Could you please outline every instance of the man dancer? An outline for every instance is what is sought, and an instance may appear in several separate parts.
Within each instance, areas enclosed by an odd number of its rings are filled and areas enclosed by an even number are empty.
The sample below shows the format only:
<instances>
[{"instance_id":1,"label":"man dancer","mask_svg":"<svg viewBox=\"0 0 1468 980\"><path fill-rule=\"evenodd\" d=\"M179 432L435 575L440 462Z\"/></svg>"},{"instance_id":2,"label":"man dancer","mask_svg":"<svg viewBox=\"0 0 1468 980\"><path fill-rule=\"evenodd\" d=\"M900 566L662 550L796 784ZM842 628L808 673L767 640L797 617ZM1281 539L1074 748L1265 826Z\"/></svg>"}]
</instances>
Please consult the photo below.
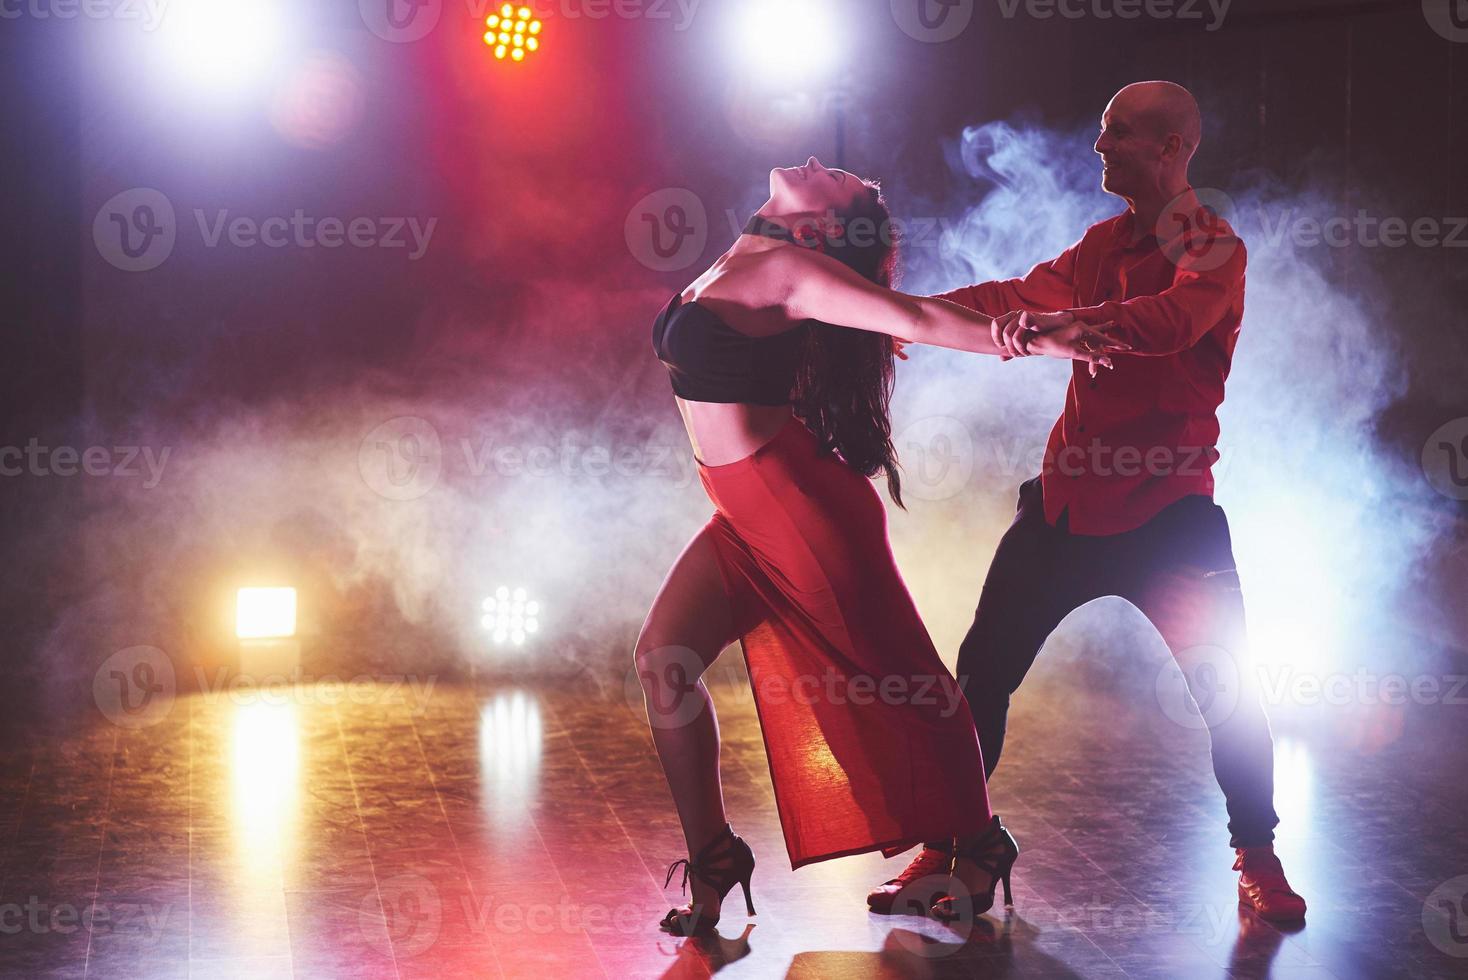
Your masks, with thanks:
<instances>
[{"instance_id":1,"label":"man dancer","mask_svg":"<svg viewBox=\"0 0 1468 980\"><path fill-rule=\"evenodd\" d=\"M1201 139L1201 117L1191 93L1174 83L1154 81L1127 85L1108 104L1094 149L1103 159L1102 187L1128 202L1126 212L1090 227L1078 243L1021 279L976 284L942 297L995 317L995 339L1013 356L1025 356L1028 336L1073 321L1117 324L1108 335L1133 350L1113 356L1114 370L1096 376L1076 366L1062 415L1050 434L1042 475L1021 485L1017 516L999 545L956 665L979 733L987 778L1001 755L1009 701L1053 628L1074 608L1103 595L1122 595L1155 624L1193 685L1204 662L1220 673L1219 693L1237 692L1237 701L1206 712L1214 771L1225 796L1241 902L1268 920L1302 919L1305 901L1290 888L1274 850L1272 739L1244 648L1244 610L1225 513L1212 501L1217 417L1243 312L1246 248L1227 225L1203 208L1188 179L1189 162ZM915 880L941 873L951 860L952 842L929 842L900 877L879 886L868 896L873 911L890 912L896 895ZM1199 705L1216 702L1213 691L1194 690Z\"/></svg>"}]
</instances>

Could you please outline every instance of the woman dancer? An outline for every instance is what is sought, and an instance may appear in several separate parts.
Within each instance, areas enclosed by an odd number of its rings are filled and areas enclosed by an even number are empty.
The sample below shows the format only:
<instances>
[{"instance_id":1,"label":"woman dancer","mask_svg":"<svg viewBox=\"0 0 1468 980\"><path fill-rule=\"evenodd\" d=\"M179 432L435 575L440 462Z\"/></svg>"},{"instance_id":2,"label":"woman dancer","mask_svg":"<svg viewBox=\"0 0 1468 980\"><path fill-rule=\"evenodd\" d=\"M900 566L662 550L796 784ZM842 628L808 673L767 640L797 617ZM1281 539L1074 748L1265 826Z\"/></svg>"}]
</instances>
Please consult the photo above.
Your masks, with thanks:
<instances>
[{"instance_id":1,"label":"woman dancer","mask_svg":"<svg viewBox=\"0 0 1468 980\"><path fill-rule=\"evenodd\" d=\"M925 840L957 839L950 902L939 914L979 913L991 906L996 881L1007 881L1017 848L989 809L983 778L952 779L953 771L983 774L982 762L967 702L938 656L892 558L883 503L870 478L884 472L893 501L902 502L888 413L896 346L915 342L1003 356L991 339L991 319L949 303L892 291L896 254L889 211L877 185L811 158L805 166L772 170L769 197L731 248L664 308L654 324L654 350L667 366L704 488L717 510L674 562L642 627L634 655L656 747L675 800L690 857L672 863L693 886L691 904L668 912L660 926L676 934L707 933L718 922L722 898L741 883L749 914L753 854L727 823L721 791L717 721L701 673L736 639L742 640L791 867L880 848L889 857ZM1102 330L1071 323L1035 336L1029 351L1109 366Z\"/></svg>"}]
</instances>

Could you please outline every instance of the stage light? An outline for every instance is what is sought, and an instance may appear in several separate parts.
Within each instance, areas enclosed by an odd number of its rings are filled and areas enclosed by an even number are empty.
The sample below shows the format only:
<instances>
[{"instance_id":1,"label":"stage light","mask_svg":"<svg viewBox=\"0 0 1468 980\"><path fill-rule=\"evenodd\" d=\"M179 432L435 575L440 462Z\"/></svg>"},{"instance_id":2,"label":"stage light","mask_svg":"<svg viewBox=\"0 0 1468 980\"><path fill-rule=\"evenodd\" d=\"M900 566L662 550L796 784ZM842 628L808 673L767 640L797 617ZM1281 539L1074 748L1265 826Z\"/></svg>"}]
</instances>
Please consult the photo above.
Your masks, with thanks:
<instances>
[{"instance_id":1,"label":"stage light","mask_svg":"<svg viewBox=\"0 0 1468 980\"><path fill-rule=\"evenodd\" d=\"M507 3L502 6L497 14L490 15L486 20L486 25L489 29L484 35L485 44L492 48L496 59L501 60L508 58L513 62L522 62L528 54L539 50L543 23L534 17L530 8L523 6L517 7Z\"/></svg>"},{"instance_id":2,"label":"stage light","mask_svg":"<svg viewBox=\"0 0 1468 980\"><path fill-rule=\"evenodd\" d=\"M262 74L279 48L284 36L283 7L278 0L249 0L245 3L226 0L172 0L157 32L170 51L173 59L194 81L217 87L238 85Z\"/></svg>"},{"instance_id":3,"label":"stage light","mask_svg":"<svg viewBox=\"0 0 1468 980\"><path fill-rule=\"evenodd\" d=\"M500 586L494 595L484 599L482 606L484 614L481 619L481 624L491 635L496 644L512 643L517 646L523 645L529 635L537 633L540 626L541 604L537 601L529 599L526 589Z\"/></svg>"},{"instance_id":4,"label":"stage light","mask_svg":"<svg viewBox=\"0 0 1468 980\"><path fill-rule=\"evenodd\" d=\"M778 82L811 80L827 75L832 69L840 42L837 17L829 0L747 0L738 7L740 19L736 33L736 58L741 68L752 69L767 80Z\"/></svg>"},{"instance_id":5,"label":"stage light","mask_svg":"<svg viewBox=\"0 0 1468 980\"><path fill-rule=\"evenodd\" d=\"M236 634L239 639L251 640L288 638L295 635L297 598L295 588L243 588L238 591L236 607Z\"/></svg>"}]
</instances>

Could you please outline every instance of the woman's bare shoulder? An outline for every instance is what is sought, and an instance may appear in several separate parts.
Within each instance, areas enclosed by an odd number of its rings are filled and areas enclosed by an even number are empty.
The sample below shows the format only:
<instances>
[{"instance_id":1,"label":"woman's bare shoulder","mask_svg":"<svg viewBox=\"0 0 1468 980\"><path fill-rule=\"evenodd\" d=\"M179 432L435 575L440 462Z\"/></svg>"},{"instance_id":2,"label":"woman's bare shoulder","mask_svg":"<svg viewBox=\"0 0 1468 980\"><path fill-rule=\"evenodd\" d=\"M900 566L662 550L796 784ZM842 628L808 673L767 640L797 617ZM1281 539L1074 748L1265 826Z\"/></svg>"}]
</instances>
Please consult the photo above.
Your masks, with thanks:
<instances>
[{"instance_id":1,"label":"woman's bare shoulder","mask_svg":"<svg viewBox=\"0 0 1468 980\"><path fill-rule=\"evenodd\" d=\"M767 335L781 332L793 326L786 308L799 267L800 256L790 254L802 251L794 248L777 248L725 256L683 291L684 302L696 302L712 311L737 330L753 335Z\"/></svg>"}]
</instances>

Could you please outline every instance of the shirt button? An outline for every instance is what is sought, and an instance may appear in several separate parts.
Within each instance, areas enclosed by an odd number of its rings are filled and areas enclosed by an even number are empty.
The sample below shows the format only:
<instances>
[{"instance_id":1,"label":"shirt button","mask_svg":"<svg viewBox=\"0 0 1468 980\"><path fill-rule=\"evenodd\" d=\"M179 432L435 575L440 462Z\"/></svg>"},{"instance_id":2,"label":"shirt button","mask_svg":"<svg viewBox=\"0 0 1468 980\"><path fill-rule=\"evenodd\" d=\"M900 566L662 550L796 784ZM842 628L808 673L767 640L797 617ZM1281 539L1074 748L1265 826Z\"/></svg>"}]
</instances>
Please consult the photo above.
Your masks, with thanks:
<instances>
[{"instance_id":1,"label":"shirt button","mask_svg":"<svg viewBox=\"0 0 1468 980\"><path fill-rule=\"evenodd\" d=\"M1088 430L1087 429L1085 425L1080 425L1079 428L1079 432L1084 433Z\"/></svg>"}]
</instances>

